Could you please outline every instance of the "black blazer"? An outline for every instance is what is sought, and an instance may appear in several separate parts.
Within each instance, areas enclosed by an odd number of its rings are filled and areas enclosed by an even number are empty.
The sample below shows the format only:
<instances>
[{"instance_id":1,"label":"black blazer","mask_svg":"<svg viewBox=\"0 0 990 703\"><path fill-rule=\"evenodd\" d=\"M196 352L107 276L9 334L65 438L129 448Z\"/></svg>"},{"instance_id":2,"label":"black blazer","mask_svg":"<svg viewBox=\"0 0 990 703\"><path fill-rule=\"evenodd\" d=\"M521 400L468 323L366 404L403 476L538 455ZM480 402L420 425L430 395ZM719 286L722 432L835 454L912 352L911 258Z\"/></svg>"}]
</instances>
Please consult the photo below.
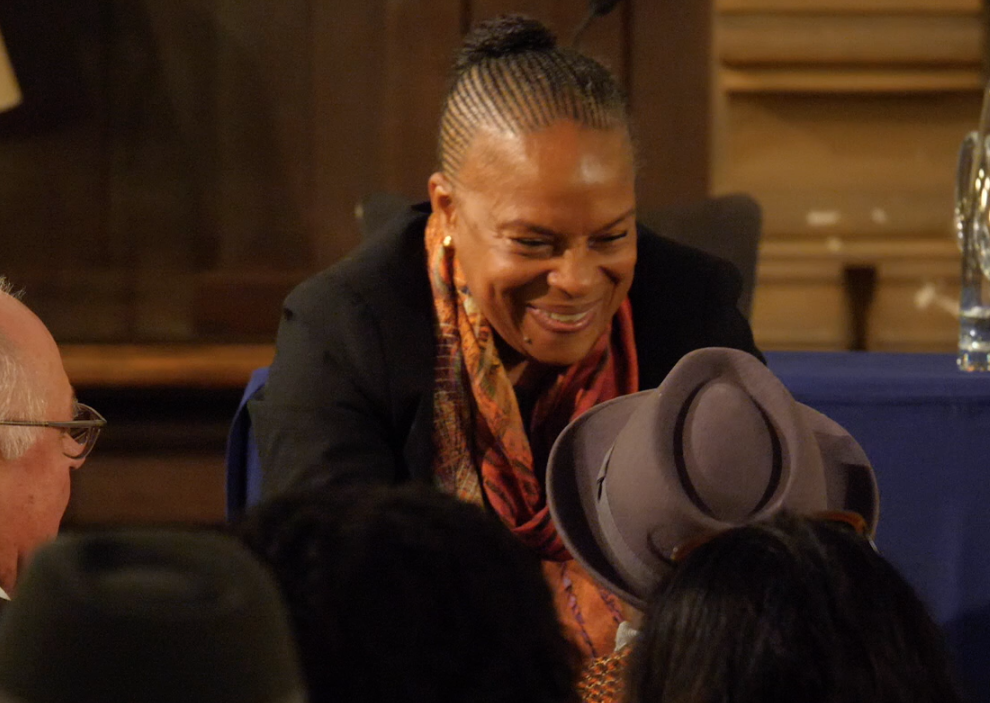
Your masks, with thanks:
<instances>
[{"instance_id":1,"label":"black blazer","mask_svg":"<svg viewBox=\"0 0 990 703\"><path fill-rule=\"evenodd\" d=\"M248 404L263 468L263 493L268 496L297 486L340 481L399 482L409 480L432 481L432 413L435 345L433 304L423 242L429 207L419 206L396 218L344 260L300 284L286 299L277 338L277 353L262 395ZM657 386L683 354L703 346L739 347L759 357L749 325L735 306L741 289L740 275L730 263L658 236L640 226L636 269L630 292L642 390Z\"/></svg>"}]
</instances>

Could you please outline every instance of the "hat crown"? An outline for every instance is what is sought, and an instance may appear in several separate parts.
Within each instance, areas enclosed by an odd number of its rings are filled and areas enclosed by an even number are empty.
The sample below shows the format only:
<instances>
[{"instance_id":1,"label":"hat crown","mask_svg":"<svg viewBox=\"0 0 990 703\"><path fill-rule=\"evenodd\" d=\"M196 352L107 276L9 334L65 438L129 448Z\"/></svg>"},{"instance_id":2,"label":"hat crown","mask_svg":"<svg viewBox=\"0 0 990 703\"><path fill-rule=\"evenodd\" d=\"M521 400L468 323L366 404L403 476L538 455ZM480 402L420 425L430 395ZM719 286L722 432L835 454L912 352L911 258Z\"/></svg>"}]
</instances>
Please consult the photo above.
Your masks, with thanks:
<instances>
[{"instance_id":1,"label":"hat crown","mask_svg":"<svg viewBox=\"0 0 990 703\"><path fill-rule=\"evenodd\" d=\"M825 482L819 449L787 389L756 359L740 351L711 349L684 356L656 391L645 392L617 434L602 471L598 507L603 545L620 577L638 594L649 593L675 548L686 541L768 515L784 507L804 512L826 508Z\"/></svg>"},{"instance_id":2,"label":"hat crown","mask_svg":"<svg viewBox=\"0 0 990 703\"><path fill-rule=\"evenodd\" d=\"M692 393L680 415L674 437L674 457L678 476L687 497L703 512L720 521L734 523L743 521L760 510L779 487L782 473L781 445L776 429L755 399L736 383L719 378L700 386Z\"/></svg>"}]
</instances>

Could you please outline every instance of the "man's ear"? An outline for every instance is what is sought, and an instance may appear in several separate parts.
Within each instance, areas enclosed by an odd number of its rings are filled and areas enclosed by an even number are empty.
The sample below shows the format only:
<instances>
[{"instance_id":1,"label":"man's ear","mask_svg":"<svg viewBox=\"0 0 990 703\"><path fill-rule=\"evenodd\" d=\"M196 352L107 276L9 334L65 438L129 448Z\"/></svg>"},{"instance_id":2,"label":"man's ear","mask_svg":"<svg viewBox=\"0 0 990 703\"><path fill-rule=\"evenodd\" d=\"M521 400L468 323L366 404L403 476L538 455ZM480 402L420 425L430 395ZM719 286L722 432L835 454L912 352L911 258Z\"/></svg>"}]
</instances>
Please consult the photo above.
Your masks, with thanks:
<instances>
[{"instance_id":1,"label":"man's ear","mask_svg":"<svg viewBox=\"0 0 990 703\"><path fill-rule=\"evenodd\" d=\"M432 211L440 217L441 224L445 227L453 227L456 223L456 209L452 195L452 185L447 177L442 172L435 172L430 177L428 183L428 189Z\"/></svg>"}]
</instances>

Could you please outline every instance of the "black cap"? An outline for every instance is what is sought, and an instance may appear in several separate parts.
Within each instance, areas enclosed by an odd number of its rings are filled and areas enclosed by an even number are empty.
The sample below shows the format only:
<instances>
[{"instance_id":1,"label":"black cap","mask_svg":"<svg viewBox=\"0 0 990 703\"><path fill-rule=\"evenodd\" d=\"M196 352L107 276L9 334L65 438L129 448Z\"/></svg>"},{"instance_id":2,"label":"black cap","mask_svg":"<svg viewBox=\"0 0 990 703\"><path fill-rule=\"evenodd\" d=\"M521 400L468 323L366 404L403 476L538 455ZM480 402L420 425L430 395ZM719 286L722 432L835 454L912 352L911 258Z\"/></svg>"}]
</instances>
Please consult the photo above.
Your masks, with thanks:
<instances>
[{"instance_id":1,"label":"black cap","mask_svg":"<svg viewBox=\"0 0 990 703\"><path fill-rule=\"evenodd\" d=\"M128 530L59 538L38 551L18 583L14 598L0 618L0 691L28 703L266 703L306 699L288 619L275 583L265 568L237 541L221 534L158 530Z\"/></svg>"}]
</instances>

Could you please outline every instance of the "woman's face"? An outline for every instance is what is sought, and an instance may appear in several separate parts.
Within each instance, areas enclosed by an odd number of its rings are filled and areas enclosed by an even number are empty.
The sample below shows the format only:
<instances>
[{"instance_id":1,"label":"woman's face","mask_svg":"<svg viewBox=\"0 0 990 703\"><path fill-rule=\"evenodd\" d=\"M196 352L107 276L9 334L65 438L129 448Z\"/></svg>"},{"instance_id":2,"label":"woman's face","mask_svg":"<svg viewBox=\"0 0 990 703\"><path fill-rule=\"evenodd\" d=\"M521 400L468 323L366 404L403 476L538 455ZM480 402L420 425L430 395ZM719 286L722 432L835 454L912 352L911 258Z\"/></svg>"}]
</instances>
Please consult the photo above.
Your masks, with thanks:
<instances>
[{"instance_id":1,"label":"woman's face","mask_svg":"<svg viewBox=\"0 0 990 703\"><path fill-rule=\"evenodd\" d=\"M484 130L475 137L453 184L441 173L430 178L431 201L450 237L472 297L503 342L526 358L550 365L565 366L583 359L603 333L631 287L636 257L634 159L626 130L593 130L569 121L559 121L538 132L523 135L497 134Z\"/></svg>"}]
</instances>

